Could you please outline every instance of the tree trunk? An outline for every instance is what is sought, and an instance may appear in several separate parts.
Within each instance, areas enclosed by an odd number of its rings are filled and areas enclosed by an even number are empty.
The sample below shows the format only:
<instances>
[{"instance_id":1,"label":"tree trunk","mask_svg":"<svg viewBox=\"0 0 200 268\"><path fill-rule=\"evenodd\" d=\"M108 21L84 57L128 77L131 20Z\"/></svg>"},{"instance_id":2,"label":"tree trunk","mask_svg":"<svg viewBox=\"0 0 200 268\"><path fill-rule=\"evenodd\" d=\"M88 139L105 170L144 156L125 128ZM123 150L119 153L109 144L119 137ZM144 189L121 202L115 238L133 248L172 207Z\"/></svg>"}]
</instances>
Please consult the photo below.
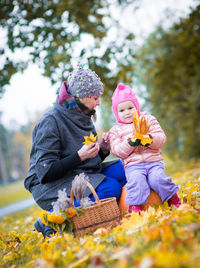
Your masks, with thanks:
<instances>
[{"instance_id":1,"label":"tree trunk","mask_svg":"<svg viewBox=\"0 0 200 268\"><path fill-rule=\"evenodd\" d=\"M0 145L0 174L2 178L1 177L0 179L2 179L3 183L4 184L8 184L8 177L6 168L5 161L3 155L3 153L1 147L1 143Z\"/></svg>"}]
</instances>

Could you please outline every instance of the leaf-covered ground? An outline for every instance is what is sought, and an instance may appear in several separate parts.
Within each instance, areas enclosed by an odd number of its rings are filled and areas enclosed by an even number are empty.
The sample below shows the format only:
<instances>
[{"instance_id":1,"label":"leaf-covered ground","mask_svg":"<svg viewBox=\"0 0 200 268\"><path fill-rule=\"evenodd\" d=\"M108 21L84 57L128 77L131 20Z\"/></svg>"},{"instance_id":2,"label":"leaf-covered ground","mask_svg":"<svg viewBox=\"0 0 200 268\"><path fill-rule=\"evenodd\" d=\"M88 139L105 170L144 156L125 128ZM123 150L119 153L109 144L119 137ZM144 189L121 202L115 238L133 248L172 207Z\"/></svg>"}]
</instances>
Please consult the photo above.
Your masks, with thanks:
<instances>
[{"instance_id":1,"label":"leaf-covered ground","mask_svg":"<svg viewBox=\"0 0 200 268\"><path fill-rule=\"evenodd\" d=\"M197 267L200 262L200 164L192 169L174 174L176 183L180 186L179 194L182 204L180 208L169 208L166 203L158 208L151 208L140 215L134 213L129 217L122 218L122 223L113 229L79 238L75 238L71 235L65 233L64 238L58 235L50 238L43 241L42 235L33 230L33 224L39 215L40 209L35 207L26 210L0 219L0 251L1 267L66 267L72 268L79 267L102 268L107 267L124 268L129 267L148 268L167 267L171 268L176 267Z\"/></svg>"}]
</instances>

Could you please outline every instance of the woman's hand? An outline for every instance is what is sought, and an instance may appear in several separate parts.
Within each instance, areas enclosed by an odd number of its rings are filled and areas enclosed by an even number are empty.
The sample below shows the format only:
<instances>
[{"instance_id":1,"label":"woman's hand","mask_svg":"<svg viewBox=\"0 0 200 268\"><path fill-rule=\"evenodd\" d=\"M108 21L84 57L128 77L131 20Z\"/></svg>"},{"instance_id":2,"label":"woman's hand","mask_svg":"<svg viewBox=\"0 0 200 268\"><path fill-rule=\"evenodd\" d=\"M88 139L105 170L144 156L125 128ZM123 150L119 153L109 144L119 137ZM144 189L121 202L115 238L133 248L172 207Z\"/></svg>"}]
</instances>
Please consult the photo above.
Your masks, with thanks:
<instances>
[{"instance_id":1,"label":"woman's hand","mask_svg":"<svg viewBox=\"0 0 200 268\"><path fill-rule=\"evenodd\" d=\"M98 154L99 150L99 143L97 142L95 143L91 143L88 145L83 145L79 151L78 152L79 158L80 156L81 161L83 161L87 159L95 157Z\"/></svg>"}]
</instances>

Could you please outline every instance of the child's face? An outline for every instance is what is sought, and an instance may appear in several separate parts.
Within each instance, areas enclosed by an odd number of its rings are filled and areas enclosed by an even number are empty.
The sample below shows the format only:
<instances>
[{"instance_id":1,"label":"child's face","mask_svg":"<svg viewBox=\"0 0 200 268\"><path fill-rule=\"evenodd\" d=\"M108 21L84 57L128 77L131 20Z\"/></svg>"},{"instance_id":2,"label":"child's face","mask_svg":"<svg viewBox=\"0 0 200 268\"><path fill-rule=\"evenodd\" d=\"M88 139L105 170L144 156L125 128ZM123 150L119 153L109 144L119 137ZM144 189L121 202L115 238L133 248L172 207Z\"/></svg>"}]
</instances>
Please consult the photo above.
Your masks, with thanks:
<instances>
[{"instance_id":1,"label":"child's face","mask_svg":"<svg viewBox=\"0 0 200 268\"><path fill-rule=\"evenodd\" d=\"M126 102L119 103L117 106L117 110L119 118L122 122L127 123L131 123L133 122L133 118L134 114L136 111L136 109L132 101L124 101Z\"/></svg>"}]
</instances>

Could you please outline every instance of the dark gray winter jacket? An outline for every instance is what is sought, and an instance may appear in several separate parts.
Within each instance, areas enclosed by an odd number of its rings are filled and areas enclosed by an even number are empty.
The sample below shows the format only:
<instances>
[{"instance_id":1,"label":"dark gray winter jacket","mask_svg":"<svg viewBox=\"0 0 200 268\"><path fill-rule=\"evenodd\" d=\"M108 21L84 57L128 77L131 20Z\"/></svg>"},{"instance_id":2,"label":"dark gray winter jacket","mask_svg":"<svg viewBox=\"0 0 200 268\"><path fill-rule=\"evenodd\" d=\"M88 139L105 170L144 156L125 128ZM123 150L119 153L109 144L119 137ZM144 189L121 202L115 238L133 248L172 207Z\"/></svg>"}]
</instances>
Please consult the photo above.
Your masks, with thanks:
<instances>
[{"instance_id":1,"label":"dark gray winter jacket","mask_svg":"<svg viewBox=\"0 0 200 268\"><path fill-rule=\"evenodd\" d=\"M106 177L101 173L102 169L102 161L99 154L95 157L81 162L77 152L83 145L84 136L89 136L91 131L96 136L96 132L90 116L71 110L66 109L61 105L59 104L57 100L52 109L45 114L36 125L33 131L32 147L30 157L30 166L28 175L24 182L25 188L31 192L37 204L43 209L48 210L52 208L51 203L57 199L58 190L61 190L65 188L69 196L71 188L72 181L76 175L84 172L89 176L90 182L95 189L104 179ZM52 180L49 182L45 182L44 178L51 166L56 160L65 158L71 154L73 157L72 168L69 169L63 177L57 180ZM86 193L88 196L90 192L88 188Z\"/></svg>"}]
</instances>

